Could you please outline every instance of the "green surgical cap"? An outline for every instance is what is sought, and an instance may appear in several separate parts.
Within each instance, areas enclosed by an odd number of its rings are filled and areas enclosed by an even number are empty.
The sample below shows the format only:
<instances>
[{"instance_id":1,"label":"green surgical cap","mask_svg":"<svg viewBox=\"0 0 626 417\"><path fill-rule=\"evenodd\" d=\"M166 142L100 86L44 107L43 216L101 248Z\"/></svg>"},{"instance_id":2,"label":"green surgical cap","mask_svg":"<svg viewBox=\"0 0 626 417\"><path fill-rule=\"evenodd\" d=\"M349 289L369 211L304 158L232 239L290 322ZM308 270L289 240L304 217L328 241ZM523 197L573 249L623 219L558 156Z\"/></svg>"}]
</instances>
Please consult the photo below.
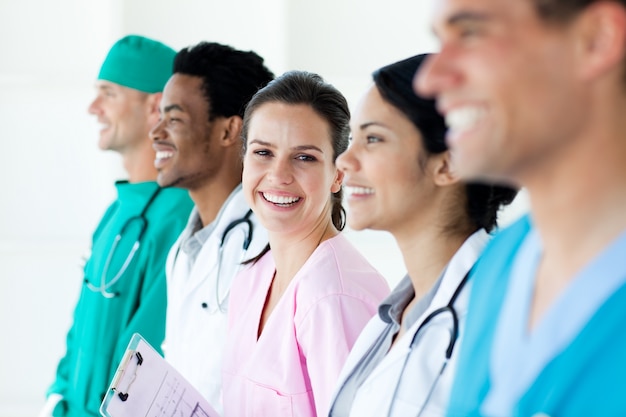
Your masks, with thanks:
<instances>
[{"instance_id":1,"label":"green surgical cap","mask_svg":"<svg viewBox=\"0 0 626 417\"><path fill-rule=\"evenodd\" d=\"M103 63L98 76L98 80L106 80L130 88L149 93L162 92L167 81L172 74L173 62L176 51L162 43L142 36L130 35L119 40L113 45Z\"/></svg>"}]
</instances>

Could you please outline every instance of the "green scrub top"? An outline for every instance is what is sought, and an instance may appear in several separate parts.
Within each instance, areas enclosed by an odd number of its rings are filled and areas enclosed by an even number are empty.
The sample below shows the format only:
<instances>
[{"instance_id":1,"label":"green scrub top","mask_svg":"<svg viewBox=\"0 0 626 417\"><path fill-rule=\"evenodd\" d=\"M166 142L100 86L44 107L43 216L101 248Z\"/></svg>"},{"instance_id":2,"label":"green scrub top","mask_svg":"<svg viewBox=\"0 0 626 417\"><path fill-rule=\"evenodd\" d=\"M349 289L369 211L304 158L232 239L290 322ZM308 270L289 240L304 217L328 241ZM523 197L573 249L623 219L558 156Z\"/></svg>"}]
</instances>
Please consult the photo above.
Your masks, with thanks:
<instances>
[{"instance_id":1,"label":"green scrub top","mask_svg":"<svg viewBox=\"0 0 626 417\"><path fill-rule=\"evenodd\" d=\"M138 332L155 348L160 349L164 336L166 305L165 261L169 250L185 226L193 204L186 190L171 188L160 189L155 182L134 183L118 182L116 186L118 195L117 199L107 210L93 236L91 255L84 267L84 280L73 318L73 323L67 335L67 352L58 365L56 380L48 390L48 394L55 393L62 395L63 399L54 410L53 416L74 417L99 416L99 407L133 333ZM144 210L147 223L138 249L127 268L116 282L111 283L122 267L138 238L142 223L138 217ZM105 271L106 292L117 294L112 298L106 298L101 291L103 275ZM113 241L121 231L121 238L116 246ZM90 289L87 282L98 288Z\"/></svg>"}]
</instances>

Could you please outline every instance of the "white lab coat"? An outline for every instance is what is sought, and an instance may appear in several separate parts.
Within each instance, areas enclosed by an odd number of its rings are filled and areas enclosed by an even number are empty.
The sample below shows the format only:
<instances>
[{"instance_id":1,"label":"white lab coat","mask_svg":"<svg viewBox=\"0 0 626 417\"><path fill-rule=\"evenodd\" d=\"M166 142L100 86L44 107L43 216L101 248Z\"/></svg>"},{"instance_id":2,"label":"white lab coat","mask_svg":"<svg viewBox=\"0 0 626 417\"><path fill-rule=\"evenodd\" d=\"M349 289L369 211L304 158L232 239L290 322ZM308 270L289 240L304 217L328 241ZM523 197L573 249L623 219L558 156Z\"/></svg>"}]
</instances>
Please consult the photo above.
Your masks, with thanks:
<instances>
[{"instance_id":1,"label":"white lab coat","mask_svg":"<svg viewBox=\"0 0 626 417\"><path fill-rule=\"evenodd\" d=\"M392 348L362 384L355 397L350 413L351 417L388 416L392 398L394 402L391 416L417 416L444 361L445 355L450 339L451 320L449 314L439 315L421 331L422 336L410 355L395 397L394 393L406 356L410 352L409 345L418 327L431 312L447 304L463 278L473 265L489 239L489 235L482 229L467 239L451 260L446 269L440 285L429 306L421 316ZM444 416L448 401L464 326L470 285L470 280L465 286L454 304L455 309L458 315L461 329L450 361L436 385L432 395L421 416ZM363 330L353 348L341 372L337 389L341 386L354 367L387 325L377 313Z\"/></svg>"},{"instance_id":2,"label":"white lab coat","mask_svg":"<svg viewBox=\"0 0 626 417\"><path fill-rule=\"evenodd\" d=\"M166 265L168 307L167 309L165 342L163 346L166 360L170 363L204 395L218 412L222 412L221 395L221 366L227 326L227 307L232 279L242 267L241 262L254 257L264 248L268 241L267 233L253 214L249 217L253 224L252 241L246 253L243 249L243 243L248 227L240 224L229 232L224 245L219 280L217 280L219 248L225 230L231 222L242 219L249 209L239 185L228 198L217 217L215 228L201 249L194 264L190 266L190 260L180 247L183 234L170 250ZM190 219L197 213L195 208ZM219 281L219 292L215 292Z\"/></svg>"}]
</instances>

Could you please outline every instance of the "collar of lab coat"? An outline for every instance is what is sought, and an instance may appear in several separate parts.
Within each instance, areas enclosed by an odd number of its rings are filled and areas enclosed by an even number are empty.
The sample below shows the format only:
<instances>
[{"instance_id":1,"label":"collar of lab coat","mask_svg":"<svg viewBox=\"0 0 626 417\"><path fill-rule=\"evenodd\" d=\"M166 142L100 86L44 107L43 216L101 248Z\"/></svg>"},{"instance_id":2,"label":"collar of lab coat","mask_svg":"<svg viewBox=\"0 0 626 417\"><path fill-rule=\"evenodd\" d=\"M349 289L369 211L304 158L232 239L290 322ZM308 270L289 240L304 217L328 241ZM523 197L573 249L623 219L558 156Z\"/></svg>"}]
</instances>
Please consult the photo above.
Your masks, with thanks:
<instances>
[{"instance_id":1,"label":"collar of lab coat","mask_svg":"<svg viewBox=\"0 0 626 417\"><path fill-rule=\"evenodd\" d=\"M480 229L468 238L453 256L443 272L440 285L430 304L417 321L410 327L399 341L387 354L367 379L374 378L389 366L401 359L410 351L409 345L412 338L417 329L428 315L433 311L448 304L452 296L465 276L475 263L490 238L488 233L484 229ZM464 318L467 310L468 292L469 285L466 285L454 304L459 319ZM365 330L361 335L368 339L374 334L378 335L386 325L377 315L374 319L377 323L369 323ZM365 350L350 355L347 365L351 370L364 354ZM367 341L359 345L358 349L368 349L372 342Z\"/></svg>"},{"instance_id":2,"label":"collar of lab coat","mask_svg":"<svg viewBox=\"0 0 626 417\"><path fill-rule=\"evenodd\" d=\"M184 298L204 284L215 285L221 239L226 229L231 223L244 217L248 211L249 207L244 197L240 184L233 191L223 205L214 222L213 230L203 246L194 263L190 265L187 257L181 249L181 244L195 226L194 213L192 212L188 225L170 251L167 262L168 286L180 288L180 292L171 296ZM252 257L258 253L267 242L267 234L253 214L250 218L253 224L253 232L252 243L244 257L240 239L228 239L225 245L222 261L222 268L219 287L219 297L221 303L227 297L235 269L240 269L229 265L229 259L236 253L235 259L236 263ZM214 295L206 296L209 311L217 308ZM169 285L174 278L178 282L174 285Z\"/></svg>"}]
</instances>

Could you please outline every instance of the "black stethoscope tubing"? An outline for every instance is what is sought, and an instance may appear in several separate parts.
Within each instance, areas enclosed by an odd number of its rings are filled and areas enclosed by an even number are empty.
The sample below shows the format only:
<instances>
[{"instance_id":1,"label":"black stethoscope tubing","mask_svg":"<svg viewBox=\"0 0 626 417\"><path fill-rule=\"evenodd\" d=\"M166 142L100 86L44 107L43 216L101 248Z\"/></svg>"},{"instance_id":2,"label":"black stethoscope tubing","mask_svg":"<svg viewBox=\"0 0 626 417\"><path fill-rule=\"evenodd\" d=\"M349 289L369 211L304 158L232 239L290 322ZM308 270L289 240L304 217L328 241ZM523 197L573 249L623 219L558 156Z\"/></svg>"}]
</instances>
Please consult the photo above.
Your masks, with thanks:
<instances>
[{"instance_id":1,"label":"black stethoscope tubing","mask_svg":"<svg viewBox=\"0 0 626 417\"><path fill-rule=\"evenodd\" d=\"M248 231L245 238L243 243L243 247L244 251L247 251L251 243L252 238L253 234L253 224L249 217L252 215L252 211L250 208L245 215L241 218L233 221L227 225L222 234L220 244L220 248L223 248L226 238L230 231L236 227L241 224L246 224Z\"/></svg>"},{"instance_id":2,"label":"black stethoscope tubing","mask_svg":"<svg viewBox=\"0 0 626 417\"><path fill-rule=\"evenodd\" d=\"M452 328L450 332L450 340L445 355L445 359L443 364L428 392L417 416L419 417L422 413L431 396L440 377L443 373L451 357L458 338L459 330L459 322L458 315L454 308L454 304L467 282L471 271L471 268L465 275L458 285L446 306L438 308L430 313L417 328L413 336L409 345L409 352L406 354L402 369L396 383L387 415L390 416L395 402L394 400L396 396L409 358L423 329L435 318L441 314L448 313L452 316Z\"/></svg>"},{"instance_id":3,"label":"black stethoscope tubing","mask_svg":"<svg viewBox=\"0 0 626 417\"><path fill-rule=\"evenodd\" d=\"M223 250L228 237L233 230L240 225L245 225L247 230L242 246L243 248L242 260L252 241L254 230L254 226L250 217L253 213L251 209L249 209L244 216L238 219L231 221L225 228L220 239L220 243L218 249L217 274L215 289L216 304L221 312L225 311L222 307L222 303L219 299L219 283L223 258ZM172 269L176 263L180 249L180 244L179 243L172 264ZM208 308L208 303L206 301L201 303L201 307L204 309Z\"/></svg>"}]
</instances>

